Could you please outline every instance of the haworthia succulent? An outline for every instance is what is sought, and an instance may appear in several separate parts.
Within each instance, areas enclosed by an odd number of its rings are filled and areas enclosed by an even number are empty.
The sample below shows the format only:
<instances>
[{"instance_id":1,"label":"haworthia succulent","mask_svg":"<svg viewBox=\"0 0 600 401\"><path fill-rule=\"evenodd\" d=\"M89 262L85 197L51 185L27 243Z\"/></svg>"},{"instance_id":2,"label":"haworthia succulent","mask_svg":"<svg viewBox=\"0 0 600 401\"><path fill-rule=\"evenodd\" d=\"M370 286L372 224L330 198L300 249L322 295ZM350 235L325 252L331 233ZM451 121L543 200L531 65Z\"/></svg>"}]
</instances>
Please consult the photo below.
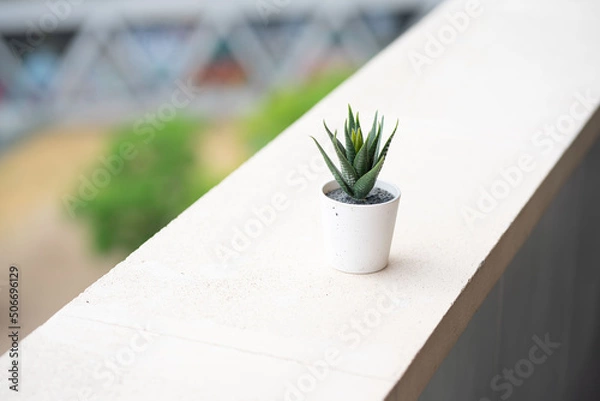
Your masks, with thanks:
<instances>
[{"instance_id":1,"label":"haworthia succulent","mask_svg":"<svg viewBox=\"0 0 600 401\"><path fill-rule=\"evenodd\" d=\"M329 169L340 186L342 190L352 197L359 200L366 198L374 187L385 160L389 147L398 127L398 122L380 153L380 147L384 122L384 116L381 117L381 121L377 121L378 113L375 114L371 129L364 139L358 113L354 115L349 104L348 109L348 118L344 124L345 147L337 138L337 133L332 133L324 121L324 125L340 163L341 171L336 167L316 139L313 138Z\"/></svg>"}]
</instances>

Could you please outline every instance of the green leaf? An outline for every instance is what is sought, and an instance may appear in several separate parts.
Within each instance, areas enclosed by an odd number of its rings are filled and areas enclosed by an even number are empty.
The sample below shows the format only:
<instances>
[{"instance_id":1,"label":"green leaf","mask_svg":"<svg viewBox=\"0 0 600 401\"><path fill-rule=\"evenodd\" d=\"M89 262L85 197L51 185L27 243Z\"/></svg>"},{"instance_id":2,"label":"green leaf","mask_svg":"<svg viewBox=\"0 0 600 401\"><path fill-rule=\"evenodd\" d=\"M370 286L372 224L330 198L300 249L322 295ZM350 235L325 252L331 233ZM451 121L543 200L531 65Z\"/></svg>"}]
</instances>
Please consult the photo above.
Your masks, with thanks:
<instances>
[{"instance_id":1,"label":"green leaf","mask_svg":"<svg viewBox=\"0 0 600 401\"><path fill-rule=\"evenodd\" d=\"M336 137L335 138L337 142L337 146L342 150L345 152L345 149L341 142L338 140L337 139L337 135L332 134L330 130L326 124L324 120L323 123L327 133L331 140L334 145L336 145L336 144L332 138Z\"/></svg>"},{"instance_id":2,"label":"green leaf","mask_svg":"<svg viewBox=\"0 0 600 401\"><path fill-rule=\"evenodd\" d=\"M359 150L354 161L354 168L359 177L363 175L369 170L370 166L368 160L369 152L368 143L363 144Z\"/></svg>"},{"instance_id":3,"label":"green leaf","mask_svg":"<svg viewBox=\"0 0 600 401\"><path fill-rule=\"evenodd\" d=\"M345 127L345 138L346 150L346 154L348 161L352 164L356 155L356 152L352 138L351 132L348 127L348 122L347 120L344 129Z\"/></svg>"},{"instance_id":4,"label":"green leaf","mask_svg":"<svg viewBox=\"0 0 600 401\"><path fill-rule=\"evenodd\" d=\"M352 189L354 194L353 198L358 199L362 199L366 198L375 185L378 176L382 168L385 158L380 160L372 169L361 177L354 185Z\"/></svg>"},{"instance_id":5,"label":"green leaf","mask_svg":"<svg viewBox=\"0 0 600 401\"><path fill-rule=\"evenodd\" d=\"M379 145L380 141L380 133L378 133L372 145L370 145L368 153L368 162L369 168L371 168L376 164L377 160L376 158L377 154L377 149Z\"/></svg>"},{"instance_id":6,"label":"green leaf","mask_svg":"<svg viewBox=\"0 0 600 401\"><path fill-rule=\"evenodd\" d=\"M320 152L324 159L326 164L334 177L344 192L346 192L350 196L354 195L352 188L345 182L341 174L337 168L333 163L321 146L315 138L311 136L311 137L317 146Z\"/></svg>"},{"instance_id":7,"label":"green leaf","mask_svg":"<svg viewBox=\"0 0 600 401\"><path fill-rule=\"evenodd\" d=\"M398 119L395 127L392 133L388 139L381 152L378 157L378 163L384 160L389 148L391 142L395 134L398 127L399 121Z\"/></svg>"},{"instance_id":8,"label":"green leaf","mask_svg":"<svg viewBox=\"0 0 600 401\"><path fill-rule=\"evenodd\" d=\"M367 137L367 142L369 142L369 146L371 146L374 142L374 140L376 136L377 122L378 112L376 111L373 122L372 127Z\"/></svg>"},{"instance_id":9,"label":"green leaf","mask_svg":"<svg viewBox=\"0 0 600 401\"><path fill-rule=\"evenodd\" d=\"M392 133L388 139L377 159L377 162L373 168L365 174L361 174L361 176L353 186L352 189L353 190L355 199L364 199L374 187L378 176L383 166L389 147L398 127L399 122L398 120ZM379 136L381 136L381 132L379 132ZM357 154L357 159L360 157ZM382 126L383 124L383 118L382 120ZM360 173L357 168L357 172Z\"/></svg>"},{"instance_id":10,"label":"green leaf","mask_svg":"<svg viewBox=\"0 0 600 401\"><path fill-rule=\"evenodd\" d=\"M354 116L350 105L348 103L348 115L349 113L348 122L348 128L350 133L352 133L354 130L355 132L355 125Z\"/></svg>"},{"instance_id":11,"label":"green leaf","mask_svg":"<svg viewBox=\"0 0 600 401\"><path fill-rule=\"evenodd\" d=\"M384 124L384 116L382 116L381 121L378 128L378 134L377 139L374 156L376 156L379 154L381 142L382 135ZM377 163L377 158L374 158L373 162L372 160L373 165Z\"/></svg>"},{"instance_id":12,"label":"green leaf","mask_svg":"<svg viewBox=\"0 0 600 401\"><path fill-rule=\"evenodd\" d=\"M343 151L343 147L340 142L337 138L337 131L334 136L325 124L326 131L332 143L339 160L342 169L341 173L346 183L351 186L357 181L358 177L356 172L352 165L347 159Z\"/></svg>"},{"instance_id":13,"label":"green leaf","mask_svg":"<svg viewBox=\"0 0 600 401\"><path fill-rule=\"evenodd\" d=\"M363 143L363 138L362 131L358 127L357 131L353 132L352 139L353 139L355 151L358 153L362 147L364 142Z\"/></svg>"},{"instance_id":14,"label":"green leaf","mask_svg":"<svg viewBox=\"0 0 600 401\"><path fill-rule=\"evenodd\" d=\"M375 157L377 149L380 139L380 132L377 131L377 119L378 113L376 112L372 127L367 138L367 142L369 147L368 158L369 169L376 163Z\"/></svg>"}]
</instances>

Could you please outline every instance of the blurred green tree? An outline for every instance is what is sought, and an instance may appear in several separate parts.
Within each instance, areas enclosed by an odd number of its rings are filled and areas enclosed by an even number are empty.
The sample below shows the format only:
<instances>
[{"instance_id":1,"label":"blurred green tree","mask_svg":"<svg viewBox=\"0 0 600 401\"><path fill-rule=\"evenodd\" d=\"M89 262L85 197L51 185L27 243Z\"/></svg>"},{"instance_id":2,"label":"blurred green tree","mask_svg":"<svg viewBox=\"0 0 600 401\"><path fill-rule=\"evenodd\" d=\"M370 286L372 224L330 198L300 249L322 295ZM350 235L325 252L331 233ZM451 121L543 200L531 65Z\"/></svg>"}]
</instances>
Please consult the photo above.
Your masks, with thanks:
<instances>
[{"instance_id":1,"label":"blurred green tree","mask_svg":"<svg viewBox=\"0 0 600 401\"><path fill-rule=\"evenodd\" d=\"M349 70L327 71L307 83L300 85L278 89L272 92L258 108L250 115L241 121L241 131L248 142L252 152L259 150L299 118L353 73Z\"/></svg>"},{"instance_id":2,"label":"blurred green tree","mask_svg":"<svg viewBox=\"0 0 600 401\"><path fill-rule=\"evenodd\" d=\"M138 247L217 183L207 175L198 174L195 168L196 164L194 148L198 136L205 128L204 123L183 117L177 117L164 123L163 127L159 129L152 127L148 124L142 129L134 129L133 125L118 129L110 144L107 159L114 157L121 157L123 146L128 146L134 153L130 160L125 160L121 171L111 177L109 185L99 190L97 195L82 208L81 216L90 221L96 248L103 253L117 248L129 252Z\"/></svg>"},{"instance_id":3,"label":"blurred green tree","mask_svg":"<svg viewBox=\"0 0 600 401\"><path fill-rule=\"evenodd\" d=\"M163 128L154 128L148 121L140 126L129 125L118 129L111 141L106 159L120 158L124 147L132 148L135 155L124 162L122 170L111 176L109 185L98 190L97 195L83 206L78 214L90 222L96 249L102 252L118 249L128 252L133 251L220 181L223 177L216 175L196 159L195 147L209 126L201 121L180 116L164 123ZM253 114L239 121L240 140L247 143L251 154L263 147L349 76L351 71L338 71L324 74L304 85L277 90L270 95ZM102 168L106 165L95 165L91 172Z\"/></svg>"}]
</instances>

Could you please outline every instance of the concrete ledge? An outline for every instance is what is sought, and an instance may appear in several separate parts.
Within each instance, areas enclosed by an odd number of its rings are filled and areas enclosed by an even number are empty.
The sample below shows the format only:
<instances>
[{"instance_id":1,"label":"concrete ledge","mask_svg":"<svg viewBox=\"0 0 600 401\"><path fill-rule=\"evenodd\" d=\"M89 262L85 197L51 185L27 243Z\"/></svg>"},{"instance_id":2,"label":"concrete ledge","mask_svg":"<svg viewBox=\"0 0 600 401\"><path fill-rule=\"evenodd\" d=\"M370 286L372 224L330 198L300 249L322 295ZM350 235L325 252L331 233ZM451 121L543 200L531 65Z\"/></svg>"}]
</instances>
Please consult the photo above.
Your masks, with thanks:
<instances>
[{"instance_id":1,"label":"concrete ledge","mask_svg":"<svg viewBox=\"0 0 600 401\"><path fill-rule=\"evenodd\" d=\"M600 55L592 52L600 35L600 4L592 1L572 2L564 0L521 2L484 2L480 11L437 57L427 56L429 37L452 27L446 13L468 12L463 1L449 1L392 45L259 153L46 323L23 341L23 400L74 400L82 390L89 391L88 399L115 400L187 399L226 400L382 400L396 387L388 399L415 400L550 201L599 134L597 109L600 92ZM318 217L318 189L328 177L308 134L323 136L321 122L324 117L332 127L341 127L347 102L368 118L378 109L390 122L397 117L401 120L400 135L392 147L382 178L397 183L403 191L389 268L367 277L344 275L324 265ZM415 57L428 57L426 64L415 64ZM0 358L0 367L10 362L6 354ZM0 395L13 397L3 385Z\"/></svg>"}]
</instances>

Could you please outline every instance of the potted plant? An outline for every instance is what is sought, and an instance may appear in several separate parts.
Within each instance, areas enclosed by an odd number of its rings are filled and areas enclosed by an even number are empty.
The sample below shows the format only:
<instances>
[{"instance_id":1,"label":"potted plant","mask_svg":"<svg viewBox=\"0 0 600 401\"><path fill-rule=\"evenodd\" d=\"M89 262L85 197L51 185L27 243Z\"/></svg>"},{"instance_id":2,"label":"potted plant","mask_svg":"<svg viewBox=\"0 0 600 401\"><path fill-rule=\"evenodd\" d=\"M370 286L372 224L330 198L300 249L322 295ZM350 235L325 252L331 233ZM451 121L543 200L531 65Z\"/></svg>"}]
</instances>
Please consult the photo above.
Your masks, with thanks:
<instances>
[{"instance_id":1,"label":"potted plant","mask_svg":"<svg viewBox=\"0 0 600 401\"><path fill-rule=\"evenodd\" d=\"M324 121L324 126L340 163L340 169L338 169L316 139L312 137L334 178L323 185L320 196L326 252L331 266L346 273L363 274L376 272L387 266L398 206L401 194L396 186L377 179L383 165L391 142L398 126L398 122L384 146L380 149L384 119L378 121L376 112L369 134L364 138L359 119L359 113L354 114L348 105L348 117L344 127L345 147L337 138L337 131L333 134Z\"/></svg>"}]
</instances>

